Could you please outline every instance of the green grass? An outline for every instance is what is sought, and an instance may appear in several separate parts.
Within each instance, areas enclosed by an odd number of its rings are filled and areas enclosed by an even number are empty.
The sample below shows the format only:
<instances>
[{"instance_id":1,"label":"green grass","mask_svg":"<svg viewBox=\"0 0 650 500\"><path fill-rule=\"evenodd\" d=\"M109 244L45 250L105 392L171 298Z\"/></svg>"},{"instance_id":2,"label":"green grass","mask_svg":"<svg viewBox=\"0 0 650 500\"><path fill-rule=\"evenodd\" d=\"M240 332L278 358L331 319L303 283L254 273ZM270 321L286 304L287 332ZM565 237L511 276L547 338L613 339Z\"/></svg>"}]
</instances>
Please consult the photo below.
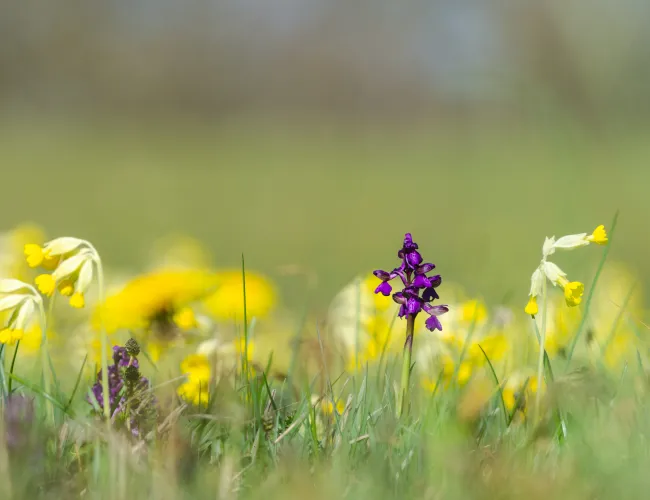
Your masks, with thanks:
<instances>
[{"instance_id":1,"label":"green grass","mask_svg":"<svg viewBox=\"0 0 650 500\"><path fill-rule=\"evenodd\" d=\"M157 425L144 441L107 427L90 416L91 406L84 400L93 381L84 371L64 370L60 358L54 363L51 393L44 390L39 371L19 355L13 370L13 350L5 349L0 381L13 391L13 398L1 397L0 442L0 498L145 498L168 499L402 498L451 499L644 498L650 484L648 375L643 364L648 349L637 351L639 362L612 371L602 363L586 363L577 354L569 366L561 356L543 359L548 388L537 419L524 384L515 404L526 405L526 414L508 409L503 396L503 376L483 350L487 392L454 383L427 393L413 378L408 410L398 418L399 356L383 351L379 362L350 374L331 363L320 321L332 295L359 272L390 266L404 231L412 231L445 278L494 303L506 297L521 310L544 235L589 231L621 210L614 247L604 249L603 258L622 260L637 268L640 285L648 281L644 223L650 204L645 192L650 173L645 167L650 151L643 134L593 137L565 124L554 129L442 130L433 126L282 125L241 121L219 126L176 124L165 127L136 125L5 125L0 136L3 194L0 198L0 221L7 227L28 219L43 224L51 235L69 234L90 239L97 246L107 267L145 265L150 241L169 231L189 232L207 243L217 266L242 267L242 279L252 268L269 272L279 281L290 309L304 312L305 329L316 332L316 354L303 360L297 351L272 353L252 376L244 359L232 384L227 377L211 388L209 405L195 408L183 404L174 393L177 361L155 367L141 354L141 372L152 380L158 405ZM587 283L601 272L597 251L562 257L562 266ZM297 264L318 273L316 291L306 300L306 285L277 272L282 264ZM244 323L236 326L246 345L258 328L244 314ZM288 378L272 377L279 356L287 357ZM320 403L343 401L343 413L326 415ZM19 394L34 399L12 419ZM403 336L404 320L391 325L392 335ZM574 333L575 343L584 342L583 322ZM295 340L303 340L303 327L296 328ZM640 341L648 332L636 323ZM612 329L625 319L620 312ZM475 333L473 320L466 339Z\"/></svg>"}]
</instances>

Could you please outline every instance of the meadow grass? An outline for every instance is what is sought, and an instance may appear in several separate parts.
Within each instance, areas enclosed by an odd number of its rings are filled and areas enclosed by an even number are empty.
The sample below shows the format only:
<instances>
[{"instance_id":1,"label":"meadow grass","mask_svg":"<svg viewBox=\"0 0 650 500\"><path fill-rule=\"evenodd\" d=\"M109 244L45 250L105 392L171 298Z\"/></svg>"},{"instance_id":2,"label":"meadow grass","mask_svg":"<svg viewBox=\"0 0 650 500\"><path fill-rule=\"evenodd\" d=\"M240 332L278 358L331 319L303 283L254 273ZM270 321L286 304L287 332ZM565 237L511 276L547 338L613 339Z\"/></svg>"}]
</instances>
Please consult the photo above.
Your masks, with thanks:
<instances>
[{"instance_id":1,"label":"meadow grass","mask_svg":"<svg viewBox=\"0 0 650 500\"><path fill-rule=\"evenodd\" d=\"M638 167L649 151L640 139L616 137L605 143L548 130L543 137L523 132L507 140L503 130L487 137L395 133L386 145L384 130L291 132L247 125L218 129L180 128L178 133L155 129L139 137L140 129L60 130L52 134L13 131L3 136L3 177L10 186L29 186L30 203L23 202L27 188L6 191L1 208L21 207L3 223L35 219L55 234L81 232L101 249L103 263L145 264L144 243L169 230L183 230L207 241L220 265L241 269L243 315L228 325L244 343L233 372L217 377L213 371L207 394L199 393L194 403L176 391L184 379L176 366L181 353L167 352L168 362L154 360L143 345L138 367L152 387L133 400L155 402L156 418L136 436L116 424L106 426L92 389L100 363L75 351L55 350L44 369L35 359L15 354L19 347L2 344L0 371L3 417L0 421L0 498L190 498L378 498L645 498L648 484L650 414L645 407L649 389L645 324L627 312L635 287L619 296L614 321L602 326L608 335L595 354L591 318L603 305L601 272L613 255L637 263L639 288L646 282L641 212L648 202L635 197L648 173ZM359 340L362 336L362 284L354 281L352 369L341 365L324 312L331 296L354 274L383 265L406 229L417 233L421 247L430 248L446 279L465 284L469 292L522 313L532 265L537 262L542 236L609 221L617 207L622 211L615 238L600 254L569 256L561 265L591 284L563 348L542 355L545 387L532 394L530 373L509 401L506 393L513 366L491 355L485 342L500 317L495 307L483 324L476 306L459 333L462 342L450 374L440 367L428 375L435 381L433 390L419 383L418 350L427 345L421 331L415 335L413 372L407 405L402 409L400 354L388 348L390 336L402 342L406 322L392 315L388 335L375 362L362 361ZM289 343L264 334L265 319L253 317L249 263L268 271L286 263L314 269L320 281L311 287L284 281L288 307L299 311ZM613 366L606 358L610 344L615 347L620 324L635 332L634 355ZM411 209L423 215L407 219L399 208L400 180L412 170L419 178ZM58 336L76 334L68 315L54 308ZM535 370L536 350L513 351L514 362ZM541 337L536 321L512 325L514 335ZM471 380L461 380L462 362L472 360ZM123 345L130 332L110 336L111 344ZM620 179L611 179L611 163L621 164ZM75 370L63 361L76 356Z\"/></svg>"}]
</instances>

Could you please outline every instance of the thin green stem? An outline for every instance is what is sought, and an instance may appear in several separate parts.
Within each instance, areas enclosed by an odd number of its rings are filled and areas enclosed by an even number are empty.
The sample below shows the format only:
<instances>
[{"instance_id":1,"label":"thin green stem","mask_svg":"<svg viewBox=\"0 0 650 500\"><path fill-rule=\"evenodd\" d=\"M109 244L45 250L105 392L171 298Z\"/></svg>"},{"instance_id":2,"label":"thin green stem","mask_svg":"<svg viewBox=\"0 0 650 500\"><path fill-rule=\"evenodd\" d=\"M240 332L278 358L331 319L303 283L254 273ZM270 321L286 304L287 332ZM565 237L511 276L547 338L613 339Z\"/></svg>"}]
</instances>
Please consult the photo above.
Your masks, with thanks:
<instances>
[{"instance_id":1,"label":"thin green stem","mask_svg":"<svg viewBox=\"0 0 650 500\"><path fill-rule=\"evenodd\" d=\"M243 300L244 344L242 364L242 376L245 377L246 383L248 380L248 350L249 346L248 331L247 306L246 291L246 283L245 262L244 255L242 252L242 280L243 296Z\"/></svg>"},{"instance_id":2,"label":"thin green stem","mask_svg":"<svg viewBox=\"0 0 650 500\"><path fill-rule=\"evenodd\" d=\"M20 344L20 340L18 340L15 347L14 351L10 368L10 376L8 382L8 395L11 395L12 391L12 382L13 380L11 376L13 376L15 363Z\"/></svg>"},{"instance_id":3,"label":"thin green stem","mask_svg":"<svg viewBox=\"0 0 650 500\"><path fill-rule=\"evenodd\" d=\"M44 392L50 396L50 391L49 380L47 372L48 368L48 361L49 357L47 337L48 319L44 309L42 301L39 300L38 304L39 308L39 316L42 335L41 344L41 354L42 372ZM50 400L50 415L52 423L54 424L54 407ZM50 302L53 300L51 297Z\"/></svg>"},{"instance_id":4,"label":"thin green stem","mask_svg":"<svg viewBox=\"0 0 650 500\"><path fill-rule=\"evenodd\" d=\"M547 310L547 291L548 287L546 278L544 278L542 288L542 321L540 337L540 350L538 360L537 382L536 403L535 407L536 417L536 422L540 416L541 394L543 385L544 365L546 334Z\"/></svg>"},{"instance_id":5,"label":"thin green stem","mask_svg":"<svg viewBox=\"0 0 650 500\"><path fill-rule=\"evenodd\" d=\"M410 384L410 377L412 353L414 330L414 325L415 317L412 313L407 316L406 338L404 346L400 396L401 400L399 407L399 414L400 418L407 410L408 406L408 395Z\"/></svg>"},{"instance_id":6,"label":"thin green stem","mask_svg":"<svg viewBox=\"0 0 650 500\"><path fill-rule=\"evenodd\" d=\"M603 254L597 269L586 300L584 309L581 320L572 341L567 354L565 368L567 371L571 361L576 347L582 333L587 323L588 315L595 290L600 276L610 250L617 223L619 212L617 211L614 216L609 233L609 240L604 249Z\"/></svg>"},{"instance_id":7,"label":"thin green stem","mask_svg":"<svg viewBox=\"0 0 650 500\"><path fill-rule=\"evenodd\" d=\"M107 427L110 431L111 419L110 396L108 372L108 357L107 353L108 347L108 337L104 322L104 279L103 268L100 257L95 250L94 257L97 272L98 290L98 300L99 306L98 310L99 318L101 342L102 385L103 405L104 415Z\"/></svg>"}]
</instances>

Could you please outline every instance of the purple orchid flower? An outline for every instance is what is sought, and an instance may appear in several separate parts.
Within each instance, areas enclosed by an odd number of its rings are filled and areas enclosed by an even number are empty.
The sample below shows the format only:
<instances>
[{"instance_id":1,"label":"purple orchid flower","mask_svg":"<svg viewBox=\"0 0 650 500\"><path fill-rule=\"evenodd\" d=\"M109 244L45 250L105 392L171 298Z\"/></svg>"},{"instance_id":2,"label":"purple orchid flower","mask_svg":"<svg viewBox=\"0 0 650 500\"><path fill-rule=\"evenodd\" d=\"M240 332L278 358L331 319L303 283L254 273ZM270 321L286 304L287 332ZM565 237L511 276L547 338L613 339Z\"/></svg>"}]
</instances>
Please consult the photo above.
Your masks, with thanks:
<instances>
[{"instance_id":1,"label":"purple orchid flower","mask_svg":"<svg viewBox=\"0 0 650 500\"><path fill-rule=\"evenodd\" d=\"M393 299L401 306L398 313L399 317L411 316L415 318L422 310L431 316L425 322L426 327L431 331L443 329L438 317L448 311L448 306L431 306L430 302L439 298L436 288L441 285L441 275L427 276L436 266L431 263L423 263L423 259L418 250L418 245L414 242L410 233L405 234L403 246L398 252L398 256L402 261L399 267L390 272L379 270L374 271L374 275L382 281L374 291L388 297L393 289L390 281L400 276L404 289L393 294Z\"/></svg>"}]
</instances>

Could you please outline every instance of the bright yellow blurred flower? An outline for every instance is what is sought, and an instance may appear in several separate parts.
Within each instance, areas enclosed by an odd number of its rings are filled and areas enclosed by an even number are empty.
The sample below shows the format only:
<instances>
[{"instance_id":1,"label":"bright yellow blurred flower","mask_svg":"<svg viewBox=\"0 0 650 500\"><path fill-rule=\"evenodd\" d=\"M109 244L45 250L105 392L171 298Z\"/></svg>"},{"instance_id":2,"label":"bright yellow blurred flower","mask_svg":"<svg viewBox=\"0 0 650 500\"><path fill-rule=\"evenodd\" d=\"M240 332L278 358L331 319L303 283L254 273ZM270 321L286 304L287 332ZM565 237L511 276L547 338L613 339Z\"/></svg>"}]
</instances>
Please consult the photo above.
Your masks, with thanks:
<instances>
[{"instance_id":1,"label":"bright yellow blurred flower","mask_svg":"<svg viewBox=\"0 0 650 500\"><path fill-rule=\"evenodd\" d=\"M209 399L209 384L211 377L211 368L207 356L199 354L191 354L185 358L181 364L181 372L187 377L187 381L180 386L177 390L178 395L186 401L196 406L207 404Z\"/></svg>"},{"instance_id":2,"label":"bright yellow blurred flower","mask_svg":"<svg viewBox=\"0 0 650 500\"><path fill-rule=\"evenodd\" d=\"M210 364L207 356L200 354L190 354L181 363L180 367L182 374L186 375L189 381L194 381L192 382L201 381L207 382L210 380L211 372Z\"/></svg>"},{"instance_id":3,"label":"bright yellow blurred flower","mask_svg":"<svg viewBox=\"0 0 650 500\"><path fill-rule=\"evenodd\" d=\"M467 301L466 301L461 304L461 316L463 322L470 323L476 322L474 323L478 324L483 323L487 318L487 309L485 305L480 301L476 299L472 299Z\"/></svg>"},{"instance_id":4,"label":"bright yellow blurred flower","mask_svg":"<svg viewBox=\"0 0 650 500\"><path fill-rule=\"evenodd\" d=\"M24 330L11 328L8 327L0 330L0 344L14 345L18 341L22 339L24 335Z\"/></svg>"},{"instance_id":5,"label":"bright yellow blurred flower","mask_svg":"<svg viewBox=\"0 0 650 500\"><path fill-rule=\"evenodd\" d=\"M601 245L607 244L608 240L607 234L604 225L599 225L587 239L589 241Z\"/></svg>"},{"instance_id":6,"label":"bright yellow blurred flower","mask_svg":"<svg viewBox=\"0 0 650 500\"><path fill-rule=\"evenodd\" d=\"M196 270L179 270L177 271L159 271L139 276L127 283L121 291L107 298L101 312L107 331L111 332L121 329L148 331L159 324L172 323L180 328L190 326L191 318L187 309L191 304L204 298L216 288L217 278L213 273ZM99 310L95 316L95 327L99 326Z\"/></svg>"},{"instance_id":7,"label":"bright yellow blurred flower","mask_svg":"<svg viewBox=\"0 0 650 500\"><path fill-rule=\"evenodd\" d=\"M338 415L342 415L345 409L345 405L343 401L338 399L335 406L330 399L323 399L321 402L321 411L326 415L333 415L335 409Z\"/></svg>"},{"instance_id":8,"label":"bright yellow blurred flower","mask_svg":"<svg viewBox=\"0 0 650 500\"><path fill-rule=\"evenodd\" d=\"M207 310L216 320L225 321L236 319L243 320L244 298L242 272L233 270L216 272L219 282L215 292L205 298L204 303ZM246 272L246 310L248 318L262 318L268 315L277 303L277 292L271 281L262 275L251 272Z\"/></svg>"},{"instance_id":9,"label":"bright yellow blurred flower","mask_svg":"<svg viewBox=\"0 0 650 500\"><path fill-rule=\"evenodd\" d=\"M173 320L176 325L183 330L190 330L198 326L197 321L195 315L193 311L190 307L183 307L176 312L173 316Z\"/></svg>"},{"instance_id":10,"label":"bright yellow blurred flower","mask_svg":"<svg viewBox=\"0 0 650 500\"><path fill-rule=\"evenodd\" d=\"M189 381L180 385L177 390L178 395L187 402L195 406L204 406L208 404L209 400L209 390L207 382L189 382Z\"/></svg>"}]
</instances>

